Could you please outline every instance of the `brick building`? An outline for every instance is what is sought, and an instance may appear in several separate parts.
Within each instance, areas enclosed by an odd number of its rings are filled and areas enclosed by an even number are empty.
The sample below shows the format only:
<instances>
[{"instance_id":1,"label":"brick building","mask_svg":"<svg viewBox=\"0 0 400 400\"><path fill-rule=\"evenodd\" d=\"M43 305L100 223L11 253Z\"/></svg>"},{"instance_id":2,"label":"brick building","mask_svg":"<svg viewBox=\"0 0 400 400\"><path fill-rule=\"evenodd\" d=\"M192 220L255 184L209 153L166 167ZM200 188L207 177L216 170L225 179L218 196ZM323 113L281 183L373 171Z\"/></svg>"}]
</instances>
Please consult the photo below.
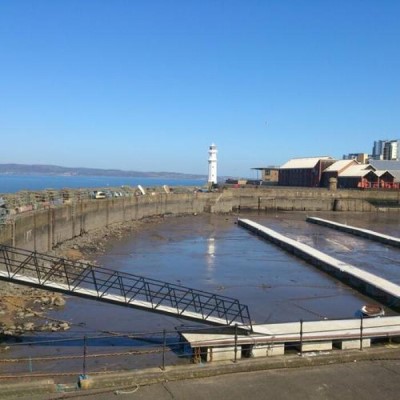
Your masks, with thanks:
<instances>
[{"instance_id":1,"label":"brick building","mask_svg":"<svg viewBox=\"0 0 400 400\"><path fill-rule=\"evenodd\" d=\"M322 172L336 161L332 158L327 156L321 157L299 158L292 159L282 165L279 171L279 185L282 186L317 187L321 186Z\"/></svg>"}]
</instances>

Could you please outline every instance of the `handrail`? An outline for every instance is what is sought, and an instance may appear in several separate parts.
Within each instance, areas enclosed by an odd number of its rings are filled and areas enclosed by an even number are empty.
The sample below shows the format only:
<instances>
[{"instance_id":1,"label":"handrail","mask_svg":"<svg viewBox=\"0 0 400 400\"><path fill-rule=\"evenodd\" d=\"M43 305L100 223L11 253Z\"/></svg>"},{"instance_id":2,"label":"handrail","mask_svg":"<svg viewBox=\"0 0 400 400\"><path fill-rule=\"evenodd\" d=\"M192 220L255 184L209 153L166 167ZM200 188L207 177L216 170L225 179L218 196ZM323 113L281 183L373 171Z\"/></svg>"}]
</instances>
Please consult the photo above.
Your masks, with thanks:
<instances>
[{"instance_id":1,"label":"handrail","mask_svg":"<svg viewBox=\"0 0 400 400\"><path fill-rule=\"evenodd\" d=\"M251 330L251 320L248 307L242 304L236 299L171 283L97 266L87 263L76 262L36 252L4 245L0 245L0 279L6 281L58 291L82 297L90 297L102 301L144 309L149 311L173 314L177 317L219 325L232 325L237 324Z\"/></svg>"}]
</instances>

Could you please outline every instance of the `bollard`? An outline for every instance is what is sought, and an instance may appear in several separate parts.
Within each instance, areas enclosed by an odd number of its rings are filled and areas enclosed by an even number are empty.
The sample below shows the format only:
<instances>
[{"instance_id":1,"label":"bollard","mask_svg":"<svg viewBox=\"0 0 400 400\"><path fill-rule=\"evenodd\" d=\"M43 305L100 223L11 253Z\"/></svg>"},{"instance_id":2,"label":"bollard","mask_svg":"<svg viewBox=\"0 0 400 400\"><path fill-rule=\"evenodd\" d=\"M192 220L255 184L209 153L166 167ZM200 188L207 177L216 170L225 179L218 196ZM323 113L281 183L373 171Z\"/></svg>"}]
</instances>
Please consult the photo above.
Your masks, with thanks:
<instances>
[{"instance_id":1,"label":"bollard","mask_svg":"<svg viewBox=\"0 0 400 400\"><path fill-rule=\"evenodd\" d=\"M80 377L79 375L78 386L79 388L83 390L88 390L92 388L93 386L93 379L86 375L81 375Z\"/></svg>"}]
</instances>

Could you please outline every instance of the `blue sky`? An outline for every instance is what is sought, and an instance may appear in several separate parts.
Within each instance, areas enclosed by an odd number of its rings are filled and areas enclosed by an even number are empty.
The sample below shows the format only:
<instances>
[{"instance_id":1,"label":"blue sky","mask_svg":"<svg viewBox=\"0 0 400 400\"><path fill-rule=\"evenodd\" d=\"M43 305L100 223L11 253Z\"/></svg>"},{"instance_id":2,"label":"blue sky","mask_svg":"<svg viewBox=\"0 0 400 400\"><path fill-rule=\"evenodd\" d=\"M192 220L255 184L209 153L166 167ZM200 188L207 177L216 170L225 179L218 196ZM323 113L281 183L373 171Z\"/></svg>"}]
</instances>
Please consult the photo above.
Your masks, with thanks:
<instances>
[{"instance_id":1,"label":"blue sky","mask_svg":"<svg viewBox=\"0 0 400 400\"><path fill-rule=\"evenodd\" d=\"M400 0L275 0L107 0L0 0L0 163L51 164L73 167L89 167L147 171L168 171L207 174L208 146L214 141L218 147L218 165L220 175L254 177L251 167L281 164L293 157L328 155L339 158L350 152L371 152L374 139L400 139Z\"/></svg>"}]
</instances>

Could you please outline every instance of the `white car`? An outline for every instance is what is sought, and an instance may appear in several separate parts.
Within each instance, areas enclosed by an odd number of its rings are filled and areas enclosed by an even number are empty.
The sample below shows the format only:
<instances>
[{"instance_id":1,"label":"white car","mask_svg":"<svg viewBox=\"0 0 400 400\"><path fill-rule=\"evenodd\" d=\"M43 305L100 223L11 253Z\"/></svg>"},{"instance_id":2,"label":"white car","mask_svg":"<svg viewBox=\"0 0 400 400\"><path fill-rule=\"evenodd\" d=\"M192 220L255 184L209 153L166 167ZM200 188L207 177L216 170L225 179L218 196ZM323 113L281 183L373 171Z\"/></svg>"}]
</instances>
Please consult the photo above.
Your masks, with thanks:
<instances>
[{"instance_id":1,"label":"white car","mask_svg":"<svg viewBox=\"0 0 400 400\"><path fill-rule=\"evenodd\" d=\"M99 191L95 191L94 194L94 198L97 199L102 199L106 198L106 196L105 192Z\"/></svg>"}]
</instances>

